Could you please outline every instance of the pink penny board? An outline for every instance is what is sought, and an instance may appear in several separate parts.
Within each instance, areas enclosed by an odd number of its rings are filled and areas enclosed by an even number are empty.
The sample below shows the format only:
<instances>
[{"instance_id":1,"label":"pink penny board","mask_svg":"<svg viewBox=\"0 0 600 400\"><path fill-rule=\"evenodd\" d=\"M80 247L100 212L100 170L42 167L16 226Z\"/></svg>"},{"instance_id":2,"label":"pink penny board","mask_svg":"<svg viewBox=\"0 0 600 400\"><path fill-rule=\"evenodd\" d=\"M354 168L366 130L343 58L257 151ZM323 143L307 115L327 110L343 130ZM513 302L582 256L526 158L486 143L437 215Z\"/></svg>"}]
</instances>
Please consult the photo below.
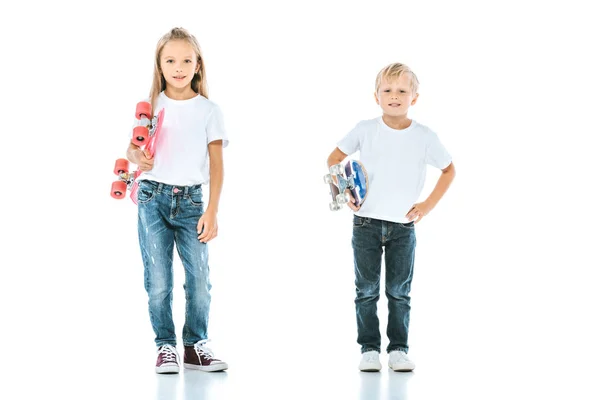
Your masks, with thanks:
<instances>
[{"instance_id":1,"label":"pink penny board","mask_svg":"<svg viewBox=\"0 0 600 400\"><path fill-rule=\"evenodd\" d=\"M164 109L161 109L157 116L156 121L156 125L153 136L149 136L148 141L145 147L149 152L153 158L155 153L156 147L156 141L159 136L161 131L164 114ZM138 184L137 180L138 176L143 172L138 168L134 173L134 180L133 185L131 191L130 197L134 204L138 205L137 200Z\"/></svg>"}]
</instances>

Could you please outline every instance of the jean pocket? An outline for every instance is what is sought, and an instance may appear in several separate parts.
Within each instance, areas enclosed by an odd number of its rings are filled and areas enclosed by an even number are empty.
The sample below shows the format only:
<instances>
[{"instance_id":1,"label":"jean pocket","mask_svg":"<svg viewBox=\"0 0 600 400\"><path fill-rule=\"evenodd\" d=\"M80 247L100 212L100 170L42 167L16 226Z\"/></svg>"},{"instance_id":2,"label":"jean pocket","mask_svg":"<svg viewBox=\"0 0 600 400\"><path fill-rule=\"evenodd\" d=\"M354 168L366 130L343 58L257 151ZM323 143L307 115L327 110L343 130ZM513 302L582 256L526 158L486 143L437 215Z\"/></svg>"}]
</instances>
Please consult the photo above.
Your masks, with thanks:
<instances>
[{"instance_id":1,"label":"jean pocket","mask_svg":"<svg viewBox=\"0 0 600 400\"><path fill-rule=\"evenodd\" d=\"M409 229L414 229L415 226L414 221L411 221L407 223L400 223L398 224L404 228Z\"/></svg>"},{"instance_id":2,"label":"jean pocket","mask_svg":"<svg viewBox=\"0 0 600 400\"><path fill-rule=\"evenodd\" d=\"M137 199L139 203L147 203L153 199L155 195L155 191L154 188L150 185L140 182L139 185L137 195Z\"/></svg>"},{"instance_id":3,"label":"jean pocket","mask_svg":"<svg viewBox=\"0 0 600 400\"><path fill-rule=\"evenodd\" d=\"M202 207L203 205L203 198L202 191L200 189L192 191L188 194L191 205L198 207Z\"/></svg>"},{"instance_id":4,"label":"jean pocket","mask_svg":"<svg viewBox=\"0 0 600 400\"><path fill-rule=\"evenodd\" d=\"M366 218L355 215L354 216L353 223L353 227L362 227L365 223L366 222Z\"/></svg>"}]
</instances>

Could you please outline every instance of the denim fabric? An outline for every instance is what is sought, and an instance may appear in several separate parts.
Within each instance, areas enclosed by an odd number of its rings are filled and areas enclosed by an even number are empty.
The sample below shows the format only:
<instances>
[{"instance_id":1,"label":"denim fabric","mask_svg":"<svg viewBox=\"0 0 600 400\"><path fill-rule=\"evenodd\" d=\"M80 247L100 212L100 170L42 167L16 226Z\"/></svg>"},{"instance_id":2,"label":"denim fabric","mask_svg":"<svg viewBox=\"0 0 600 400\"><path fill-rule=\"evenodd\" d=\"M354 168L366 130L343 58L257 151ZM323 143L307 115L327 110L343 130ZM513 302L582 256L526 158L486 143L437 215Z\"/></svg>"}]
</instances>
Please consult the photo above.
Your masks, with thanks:
<instances>
[{"instance_id":1,"label":"denim fabric","mask_svg":"<svg viewBox=\"0 0 600 400\"><path fill-rule=\"evenodd\" d=\"M150 321L155 334L155 342L157 346L165 344L176 345L176 335L172 316L173 282L173 252L175 244L185 271L185 320L182 335L184 345L192 345L201 340L207 339L207 329L210 305L211 302L207 244L198 241L197 224L204 211L201 186L173 186L143 179L139 182L138 201L138 235L144 268L145 288L148 294Z\"/></svg>"},{"instance_id":2,"label":"denim fabric","mask_svg":"<svg viewBox=\"0 0 600 400\"><path fill-rule=\"evenodd\" d=\"M380 352L381 338L377 313L377 304L380 294L382 256L385 249L385 291L388 301L388 314L387 335L390 342L386 352L397 350L408 352L408 335L410 315L410 293L413 271L416 240L414 222L403 224L362 217L354 215L352 243L354 255L356 295L355 303L358 333L357 341L361 346L361 352L374 350Z\"/></svg>"}]
</instances>

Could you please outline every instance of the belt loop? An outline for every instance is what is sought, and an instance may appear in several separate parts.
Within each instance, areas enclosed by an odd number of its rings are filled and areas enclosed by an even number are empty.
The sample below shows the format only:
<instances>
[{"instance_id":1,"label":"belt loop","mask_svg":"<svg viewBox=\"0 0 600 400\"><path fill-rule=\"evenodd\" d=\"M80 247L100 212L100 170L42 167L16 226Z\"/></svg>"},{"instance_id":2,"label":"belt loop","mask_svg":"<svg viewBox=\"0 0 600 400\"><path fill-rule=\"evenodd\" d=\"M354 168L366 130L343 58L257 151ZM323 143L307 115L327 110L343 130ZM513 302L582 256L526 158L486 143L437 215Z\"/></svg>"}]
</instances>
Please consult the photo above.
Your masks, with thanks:
<instances>
[{"instance_id":1,"label":"belt loop","mask_svg":"<svg viewBox=\"0 0 600 400\"><path fill-rule=\"evenodd\" d=\"M164 184L163 183L159 183L158 186L157 191L159 194L162 190Z\"/></svg>"},{"instance_id":2,"label":"belt loop","mask_svg":"<svg viewBox=\"0 0 600 400\"><path fill-rule=\"evenodd\" d=\"M184 195L186 195L186 197L189 193L189 186L185 186L184 189Z\"/></svg>"}]
</instances>

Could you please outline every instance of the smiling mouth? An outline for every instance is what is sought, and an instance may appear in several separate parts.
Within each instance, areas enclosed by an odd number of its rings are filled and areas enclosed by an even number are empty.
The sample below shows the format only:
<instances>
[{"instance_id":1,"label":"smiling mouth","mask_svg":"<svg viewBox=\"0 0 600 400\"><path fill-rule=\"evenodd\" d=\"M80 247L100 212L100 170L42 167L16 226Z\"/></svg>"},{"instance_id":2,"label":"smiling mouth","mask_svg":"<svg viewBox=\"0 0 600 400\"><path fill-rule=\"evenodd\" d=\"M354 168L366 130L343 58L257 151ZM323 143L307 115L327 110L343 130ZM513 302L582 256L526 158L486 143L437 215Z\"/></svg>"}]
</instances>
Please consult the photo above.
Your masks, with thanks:
<instances>
[{"instance_id":1,"label":"smiling mouth","mask_svg":"<svg viewBox=\"0 0 600 400\"><path fill-rule=\"evenodd\" d=\"M400 105L400 103L391 103L387 105L390 105L388 106L395 107L399 107Z\"/></svg>"},{"instance_id":2,"label":"smiling mouth","mask_svg":"<svg viewBox=\"0 0 600 400\"><path fill-rule=\"evenodd\" d=\"M179 79L180 80L185 78L187 76L176 76L172 77L175 79Z\"/></svg>"}]
</instances>

